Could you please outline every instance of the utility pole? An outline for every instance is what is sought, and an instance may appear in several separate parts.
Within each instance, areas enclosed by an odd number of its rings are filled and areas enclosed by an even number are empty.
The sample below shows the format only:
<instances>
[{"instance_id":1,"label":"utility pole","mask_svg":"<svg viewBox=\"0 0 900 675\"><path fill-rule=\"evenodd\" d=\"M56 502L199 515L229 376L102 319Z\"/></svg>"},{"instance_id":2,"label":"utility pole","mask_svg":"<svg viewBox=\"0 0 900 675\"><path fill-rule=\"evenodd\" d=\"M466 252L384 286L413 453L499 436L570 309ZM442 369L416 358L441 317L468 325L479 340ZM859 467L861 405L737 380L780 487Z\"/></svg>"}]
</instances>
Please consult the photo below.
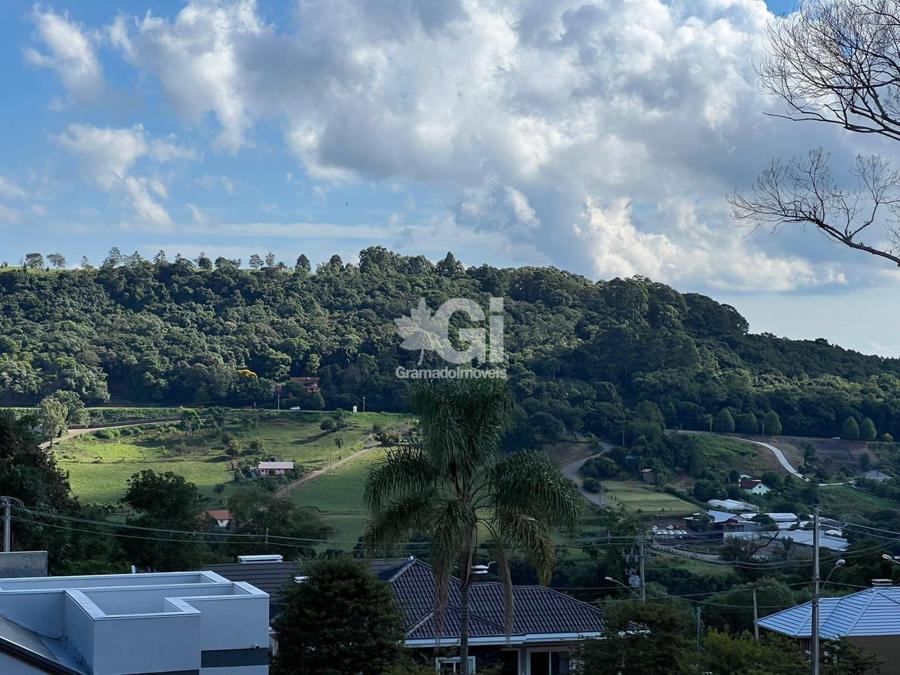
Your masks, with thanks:
<instances>
[{"instance_id":1,"label":"utility pole","mask_svg":"<svg viewBox=\"0 0 900 675\"><path fill-rule=\"evenodd\" d=\"M701 655L702 616L702 607L698 604L696 608L696 649L698 660Z\"/></svg>"},{"instance_id":2,"label":"utility pole","mask_svg":"<svg viewBox=\"0 0 900 675\"><path fill-rule=\"evenodd\" d=\"M4 552L11 552L11 524L12 520L11 511L11 500L7 497L2 497L2 501L4 508L4 521L3 548Z\"/></svg>"},{"instance_id":3,"label":"utility pole","mask_svg":"<svg viewBox=\"0 0 900 675\"><path fill-rule=\"evenodd\" d=\"M811 642L810 646L811 662L811 671L812 675L819 675L819 583L820 579L819 560L819 506L816 505L814 511L813 527L814 525L813 538L814 557L813 560L813 591L811 608L812 612L811 619Z\"/></svg>"},{"instance_id":4,"label":"utility pole","mask_svg":"<svg viewBox=\"0 0 900 675\"><path fill-rule=\"evenodd\" d=\"M752 591L753 607L754 635L754 639L759 642L758 610L757 599L757 589L754 587Z\"/></svg>"},{"instance_id":5,"label":"utility pole","mask_svg":"<svg viewBox=\"0 0 900 675\"><path fill-rule=\"evenodd\" d=\"M365 413L366 411L366 396L364 395L362 395L362 412Z\"/></svg>"},{"instance_id":6,"label":"utility pole","mask_svg":"<svg viewBox=\"0 0 900 675\"><path fill-rule=\"evenodd\" d=\"M646 603L646 592L645 569L645 559L644 538L642 534L639 539L639 563L640 585L640 589L641 603L645 605Z\"/></svg>"},{"instance_id":7,"label":"utility pole","mask_svg":"<svg viewBox=\"0 0 900 675\"><path fill-rule=\"evenodd\" d=\"M14 497L6 496L0 496L0 502L4 509L3 521L4 525L3 530L3 552L10 552L12 549L12 516L11 509L14 503L19 507L24 508L24 503L20 500Z\"/></svg>"}]
</instances>

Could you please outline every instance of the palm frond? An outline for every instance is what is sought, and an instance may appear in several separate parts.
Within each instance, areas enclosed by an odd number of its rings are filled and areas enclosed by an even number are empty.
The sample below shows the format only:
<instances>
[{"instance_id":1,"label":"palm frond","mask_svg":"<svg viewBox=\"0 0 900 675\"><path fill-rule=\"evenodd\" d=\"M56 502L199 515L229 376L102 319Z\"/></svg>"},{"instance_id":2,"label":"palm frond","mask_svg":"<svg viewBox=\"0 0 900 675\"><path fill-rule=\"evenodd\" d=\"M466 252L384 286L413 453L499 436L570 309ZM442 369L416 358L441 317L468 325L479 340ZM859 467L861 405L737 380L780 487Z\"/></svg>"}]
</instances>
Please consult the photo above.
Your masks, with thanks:
<instances>
[{"instance_id":1,"label":"palm frond","mask_svg":"<svg viewBox=\"0 0 900 675\"><path fill-rule=\"evenodd\" d=\"M498 533L502 541L508 542L510 546L522 552L537 571L541 584L548 584L556 558L555 545L553 533L547 525L534 517L513 511L499 511L495 513L492 525L494 530Z\"/></svg>"},{"instance_id":2,"label":"palm frond","mask_svg":"<svg viewBox=\"0 0 900 675\"><path fill-rule=\"evenodd\" d=\"M436 475L422 449L414 446L400 448L389 451L386 457L375 465L369 473L366 484L364 498L370 511L378 512L385 504L395 500L429 490L435 483Z\"/></svg>"},{"instance_id":3,"label":"palm frond","mask_svg":"<svg viewBox=\"0 0 900 675\"><path fill-rule=\"evenodd\" d=\"M434 504L431 493L424 490L420 493L408 496L385 505L377 512L372 515L366 526L364 539L368 556L373 556L377 548L383 545L400 542L411 533L425 531L430 527L434 510Z\"/></svg>"},{"instance_id":4,"label":"palm frond","mask_svg":"<svg viewBox=\"0 0 900 675\"><path fill-rule=\"evenodd\" d=\"M562 527L572 529L576 528L584 501L574 483L563 475L542 452L519 452L504 457L493 466L490 479L490 500L494 508L499 511L529 514L548 526Z\"/></svg>"}]
</instances>

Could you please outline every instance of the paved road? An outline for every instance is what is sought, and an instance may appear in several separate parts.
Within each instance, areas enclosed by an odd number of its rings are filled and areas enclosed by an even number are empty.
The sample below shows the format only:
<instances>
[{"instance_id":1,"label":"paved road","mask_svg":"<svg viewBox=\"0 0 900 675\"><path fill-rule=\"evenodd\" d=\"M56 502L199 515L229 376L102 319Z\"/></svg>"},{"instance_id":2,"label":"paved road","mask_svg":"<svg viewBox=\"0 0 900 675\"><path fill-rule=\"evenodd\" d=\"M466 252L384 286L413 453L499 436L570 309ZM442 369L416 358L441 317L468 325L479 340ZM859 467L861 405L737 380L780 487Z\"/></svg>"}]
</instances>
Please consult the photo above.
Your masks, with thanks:
<instances>
[{"instance_id":1,"label":"paved road","mask_svg":"<svg viewBox=\"0 0 900 675\"><path fill-rule=\"evenodd\" d=\"M802 480L809 480L794 467L790 463L782 451L773 445L764 442L738 438L736 439L766 448L772 452L782 467L792 475Z\"/></svg>"},{"instance_id":2,"label":"paved road","mask_svg":"<svg viewBox=\"0 0 900 675\"><path fill-rule=\"evenodd\" d=\"M605 506L601 494L594 494L582 488L582 480L578 473L581 466L589 460L602 455L607 452L612 448L611 444L605 442L599 441L599 443L603 449L602 451L585 458L566 465L562 469L563 474L577 485L582 495L590 502L598 506Z\"/></svg>"},{"instance_id":3,"label":"paved road","mask_svg":"<svg viewBox=\"0 0 900 675\"><path fill-rule=\"evenodd\" d=\"M776 447L768 443L752 440L730 435L718 434L704 431L684 430L677 433L682 433L696 435L717 436L728 439L753 444L765 448L771 452L782 467L789 473L795 477L805 481L809 480L791 464L782 451Z\"/></svg>"}]
</instances>

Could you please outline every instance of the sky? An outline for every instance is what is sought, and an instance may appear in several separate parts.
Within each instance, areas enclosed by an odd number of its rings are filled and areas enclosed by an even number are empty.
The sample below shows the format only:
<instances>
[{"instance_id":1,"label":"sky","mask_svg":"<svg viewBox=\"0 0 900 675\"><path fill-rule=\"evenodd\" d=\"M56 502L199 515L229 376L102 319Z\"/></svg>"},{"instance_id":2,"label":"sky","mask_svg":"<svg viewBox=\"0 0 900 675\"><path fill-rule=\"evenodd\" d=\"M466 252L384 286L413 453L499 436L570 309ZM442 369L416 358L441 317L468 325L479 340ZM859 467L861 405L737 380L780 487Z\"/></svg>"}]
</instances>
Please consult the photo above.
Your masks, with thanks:
<instances>
[{"instance_id":1,"label":"sky","mask_svg":"<svg viewBox=\"0 0 900 675\"><path fill-rule=\"evenodd\" d=\"M293 3L270 0L120 0L116 3L6 0L0 4L0 79L6 92L0 117L0 260L15 264L29 251L62 253L73 266L84 256L97 265L112 246L150 258L157 252L242 258L271 251L290 264L303 252L316 263L336 253L349 262L370 244L438 259L451 249L466 265L552 265L597 279L641 275L732 304L750 320L751 330L798 338L821 338L868 353L900 357L900 313L892 311L900 277L887 264L830 244L812 231L753 232L733 222L726 196L747 187L773 157L787 159L824 146L839 168L859 153L891 150L826 125L794 124L765 115L781 108L760 89L754 66L762 60L766 27L794 8L790 0L488 0L299 0Z\"/></svg>"}]
</instances>

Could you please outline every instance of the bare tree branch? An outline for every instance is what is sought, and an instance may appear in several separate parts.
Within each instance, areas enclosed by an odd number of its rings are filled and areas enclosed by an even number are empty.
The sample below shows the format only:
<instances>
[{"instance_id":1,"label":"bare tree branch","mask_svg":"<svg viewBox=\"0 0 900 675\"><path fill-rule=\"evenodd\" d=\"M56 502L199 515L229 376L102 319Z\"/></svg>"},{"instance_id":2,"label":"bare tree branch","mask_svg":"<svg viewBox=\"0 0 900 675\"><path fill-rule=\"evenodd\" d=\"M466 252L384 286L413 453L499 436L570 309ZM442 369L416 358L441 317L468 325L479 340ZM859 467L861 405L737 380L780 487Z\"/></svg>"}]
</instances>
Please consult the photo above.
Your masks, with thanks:
<instances>
[{"instance_id":1,"label":"bare tree branch","mask_svg":"<svg viewBox=\"0 0 900 675\"><path fill-rule=\"evenodd\" d=\"M855 133L879 135L892 140L900 140L900 0L805 0L797 11L772 23L768 32L769 54L758 70L764 90L784 101L786 111L770 115L798 122L812 121L835 125ZM786 224L812 225L834 241L900 265L900 225L897 218L900 205L900 179L888 162L877 156L859 157L851 170L857 186L845 189L832 178L828 155L820 149L812 151L806 158L795 158L787 162L775 160L758 176L750 195L736 193L729 199L735 219L759 226L769 224L774 229Z\"/></svg>"},{"instance_id":2,"label":"bare tree branch","mask_svg":"<svg viewBox=\"0 0 900 675\"><path fill-rule=\"evenodd\" d=\"M832 178L828 154L817 148L804 158L795 158L786 163L776 159L758 176L750 194L736 193L729 198L733 217L740 222L748 222L756 226L771 225L773 230L785 224L811 225L827 236L847 246L888 260L900 266L900 227L897 216L900 205L900 175L884 160L878 156L858 157L852 172L858 184L851 191L840 187ZM867 243L860 238L867 234L877 237Z\"/></svg>"}]
</instances>

